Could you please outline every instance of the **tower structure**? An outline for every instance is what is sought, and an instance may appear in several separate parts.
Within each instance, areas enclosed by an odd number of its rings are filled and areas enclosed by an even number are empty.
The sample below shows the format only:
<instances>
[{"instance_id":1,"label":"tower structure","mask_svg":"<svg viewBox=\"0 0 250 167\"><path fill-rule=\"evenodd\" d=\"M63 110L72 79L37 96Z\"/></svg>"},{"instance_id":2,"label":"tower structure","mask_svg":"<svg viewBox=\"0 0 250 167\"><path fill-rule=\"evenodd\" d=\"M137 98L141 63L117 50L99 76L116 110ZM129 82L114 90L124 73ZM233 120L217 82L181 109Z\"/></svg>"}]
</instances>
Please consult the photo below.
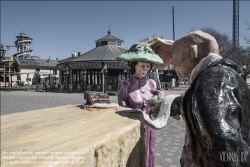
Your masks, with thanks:
<instances>
[{"instance_id":1,"label":"tower structure","mask_svg":"<svg viewBox=\"0 0 250 167\"><path fill-rule=\"evenodd\" d=\"M174 7L172 7L172 15L173 29L173 41L175 41L175 33L174 20Z\"/></svg>"},{"instance_id":2,"label":"tower structure","mask_svg":"<svg viewBox=\"0 0 250 167\"><path fill-rule=\"evenodd\" d=\"M20 35L15 37L18 39L15 41L15 45L17 49L17 53L12 56L14 57L27 58L31 58L31 55L30 55L33 50L29 48L29 46L32 42L33 39L27 36L26 35L26 34L22 32L23 33L18 34Z\"/></svg>"},{"instance_id":3,"label":"tower structure","mask_svg":"<svg viewBox=\"0 0 250 167\"><path fill-rule=\"evenodd\" d=\"M233 0L233 35L232 33L233 41L233 45L235 46L239 46L239 0Z\"/></svg>"}]
</instances>

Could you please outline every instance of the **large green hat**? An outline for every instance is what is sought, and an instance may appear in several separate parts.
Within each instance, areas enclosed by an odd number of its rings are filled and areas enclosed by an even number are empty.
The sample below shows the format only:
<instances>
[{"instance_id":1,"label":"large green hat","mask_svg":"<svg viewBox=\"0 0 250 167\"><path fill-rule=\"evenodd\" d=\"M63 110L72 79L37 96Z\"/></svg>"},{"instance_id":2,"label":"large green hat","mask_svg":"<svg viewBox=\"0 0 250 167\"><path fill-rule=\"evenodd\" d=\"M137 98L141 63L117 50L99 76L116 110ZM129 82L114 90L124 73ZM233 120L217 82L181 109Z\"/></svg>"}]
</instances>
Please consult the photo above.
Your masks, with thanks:
<instances>
[{"instance_id":1,"label":"large green hat","mask_svg":"<svg viewBox=\"0 0 250 167\"><path fill-rule=\"evenodd\" d=\"M163 64L163 60L156 54L154 52L150 47L144 44L138 44L131 46L132 47L123 54L117 57L116 60L126 62L142 61L145 62L157 64Z\"/></svg>"}]
</instances>

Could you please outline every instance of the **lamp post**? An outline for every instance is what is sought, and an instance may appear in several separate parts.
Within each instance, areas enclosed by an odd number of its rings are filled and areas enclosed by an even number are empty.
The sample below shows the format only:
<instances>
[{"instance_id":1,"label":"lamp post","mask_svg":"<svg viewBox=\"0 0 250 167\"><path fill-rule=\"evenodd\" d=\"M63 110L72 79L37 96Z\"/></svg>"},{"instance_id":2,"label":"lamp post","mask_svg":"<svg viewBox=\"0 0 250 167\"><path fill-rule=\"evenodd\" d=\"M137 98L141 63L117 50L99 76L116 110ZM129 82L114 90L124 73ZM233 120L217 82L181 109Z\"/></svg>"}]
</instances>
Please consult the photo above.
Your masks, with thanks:
<instances>
[{"instance_id":1,"label":"lamp post","mask_svg":"<svg viewBox=\"0 0 250 167\"><path fill-rule=\"evenodd\" d=\"M169 86L171 83L171 78L170 78L173 74L170 73L170 66L168 66L167 69L167 74L166 75L168 76L169 82Z\"/></svg>"},{"instance_id":2,"label":"lamp post","mask_svg":"<svg viewBox=\"0 0 250 167\"><path fill-rule=\"evenodd\" d=\"M40 72L40 68L36 68L35 71L36 87L36 91L37 91L40 85L40 76L41 78Z\"/></svg>"},{"instance_id":3,"label":"lamp post","mask_svg":"<svg viewBox=\"0 0 250 167\"><path fill-rule=\"evenodd\" d=\"M164 87L162 81L162 75L165 73L162 71L162 70L158 72L160 73L158 73L160 78L161 88Z\"/></svg>"},{"instance_id":4,"label":"lamp post","mask_svg":"<svg viewBox=\"0 0 250 167\"><path fill-rule=\"evenodd\" d=\"M30 85L29 80L29 73L27 73L27 79L26 77L27 85L27 91L29 91L29 83Z\"/></svg>"},{"instance_id":5,"label":"lamp post","mask_svg":"<svg viewBox=\"0 0 250 167\"><path fill-rule=\"evenodd\" d=\"M87 72L85 68L83 67L81 71L82 79L82 83L81 81L82 87L83 91L84 89L84 74L88 73Z\"/></svg>"},{"instance_id":6,"label":"lamp post","mask_svg":"<svg viewBox=\"0 0 250 167\"><path fill-rule=\"evenodd\" d=\"M103 78L103 89L104 93L106 93L105 86L105 75L108 71L107 70L107 65L105 62L101 71Z\"/></svg>"},{"instance_id":7,"label":"lamp post","mask_svg":"<svg viewBox=\"0 0 250 167\"><path fill-rule=\"evenodd\" d=\"M0 45L0 62L5 56L6 51L3 46L3 45L4 44ZM5 69L5 64L3 68L4 73L4 77L5 89L6 87L6 83L5 78L6 80Z\"/></svg>"},{"instance_id":8,"label":"lamp post","mask_svg":"<svg viewBox=\"0 0 250 167\"><path fill-rule=\"evenodd\" d=\"M128 73L127 66L124 70L125 75L125 79L127 79L127 71Z\"/></svg>"}]
</instances>

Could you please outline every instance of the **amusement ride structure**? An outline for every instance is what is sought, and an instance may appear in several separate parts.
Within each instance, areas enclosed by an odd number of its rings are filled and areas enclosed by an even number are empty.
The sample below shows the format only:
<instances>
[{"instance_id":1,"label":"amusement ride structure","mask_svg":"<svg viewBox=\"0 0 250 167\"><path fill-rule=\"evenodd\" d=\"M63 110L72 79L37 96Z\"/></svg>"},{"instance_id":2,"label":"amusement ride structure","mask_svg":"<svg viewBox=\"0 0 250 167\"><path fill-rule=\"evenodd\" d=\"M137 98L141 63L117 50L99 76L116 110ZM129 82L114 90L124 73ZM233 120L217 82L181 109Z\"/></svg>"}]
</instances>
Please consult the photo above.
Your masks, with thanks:
<instances>
[{"instance_id":1,"label":"amusement ride structure","mask_svg":"<svg viewBox=\"0 0 250 167\"><path fill-rule=\"evenodd\" d=\"M35 56L31 56L31 53L34 51L28 47L32 43L33 39L27 36L25 33L21 32L17 37L16 35L17 40L16 38L15 45L6 44L2 44L3 47L4 45L7 49L7 57L5 58L12 59L12 56L9 55L10 47L16 47L17 49L17 53L13 54L13 58L16 57L22 58L25 59L35 59L40 57Z\"/></svg>"},{"instance_id":2,"label":"amusement ride structure","mask_svg":"<svg viewBox=\"0 0 250 167\"><path fill-rule=\"evenodd\" d=\"M17 53L13 55L13 57L26 58L31 58L31 57L30 53L31 54L33 50L29 48L29 46L32 42L33 39L27 36L26 35L26 34L22 32L23 33L18 34L20 35L15 37L18 39L15 41L15 45L17 49Z\"/></svg>"},{"instance_id":3,"label":"amusement ride structure","mask_svg":"<svg viewBox=\"0 0 250 167\"><path fill-rule=\"evenodd\" d=\"M233 0L233 34L232 32L233 44L235 46L239 46L239 0Z\"/></svg>"}]
</instances>

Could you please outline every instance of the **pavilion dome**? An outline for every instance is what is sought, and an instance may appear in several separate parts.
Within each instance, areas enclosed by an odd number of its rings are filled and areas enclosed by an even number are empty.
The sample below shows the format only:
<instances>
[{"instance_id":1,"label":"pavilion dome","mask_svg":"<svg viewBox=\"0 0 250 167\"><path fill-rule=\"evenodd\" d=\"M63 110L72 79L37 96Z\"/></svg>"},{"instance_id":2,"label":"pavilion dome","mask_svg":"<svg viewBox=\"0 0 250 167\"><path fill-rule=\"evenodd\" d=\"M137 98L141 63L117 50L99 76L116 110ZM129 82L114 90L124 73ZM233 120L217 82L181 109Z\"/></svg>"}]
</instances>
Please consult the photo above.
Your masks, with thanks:
<instances>
[{"instance_id":1,"label":"pavilion dome","mask_svg":"<svg viewBox=\"0 0 250 167\"><path fill-rule=\"evenodd\" d=\"M96 47L103 46L108 46L106 45L111 46L118 46L122 47L124 42L124 41L112 35L111 34L110 30L109 30L107 35L95 41L96 45Z\"/></svg>"}]
</instances>

